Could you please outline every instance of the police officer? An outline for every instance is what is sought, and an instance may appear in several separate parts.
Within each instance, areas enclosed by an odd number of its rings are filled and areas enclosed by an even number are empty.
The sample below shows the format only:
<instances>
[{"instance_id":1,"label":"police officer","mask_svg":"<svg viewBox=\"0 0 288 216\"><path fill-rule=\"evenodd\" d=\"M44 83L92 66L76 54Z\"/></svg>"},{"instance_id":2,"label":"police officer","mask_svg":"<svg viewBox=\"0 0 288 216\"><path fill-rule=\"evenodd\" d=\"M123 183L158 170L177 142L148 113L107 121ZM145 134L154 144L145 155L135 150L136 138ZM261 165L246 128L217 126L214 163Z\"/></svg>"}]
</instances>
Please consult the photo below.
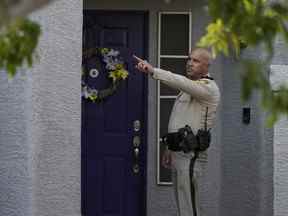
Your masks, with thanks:
<instances>
[{"instance_id":1,"label":"police officer","mask_svg":"<svg viewBox=\"0 0 288 216\"><path fill-rule=\"evenodd\" d=\"M162 82L172 88L180 90L180 92L176 99L170 116L168 128L168 133L174 133L186 125L190 126L195 135L199 129L204 128L205 124L210 129L213 125L216 115L216 109L220 99L220 93L216 83L208 74L208 70L211 60L211 56L208 50L201 48L195 48L189 55L186 66L186 76L179 75L159 68L155 68L146 61L134 56L137 61L136 68L142 72L151 75L151 77ZM197 153L197 158L195 158L196 153L193 151L184 153L183 151L172 151L168 149L164 153L162 159L162 165L168 168L172 168L173 183L175 191L175 197L179 216L204 216L205 212L201 205L200 201L203 194L200 190L202 184L203 188L203 176L206 172L208 159L207 150ZM193 160L193 166L190 165Z\"/></svg>"}]
</instances>

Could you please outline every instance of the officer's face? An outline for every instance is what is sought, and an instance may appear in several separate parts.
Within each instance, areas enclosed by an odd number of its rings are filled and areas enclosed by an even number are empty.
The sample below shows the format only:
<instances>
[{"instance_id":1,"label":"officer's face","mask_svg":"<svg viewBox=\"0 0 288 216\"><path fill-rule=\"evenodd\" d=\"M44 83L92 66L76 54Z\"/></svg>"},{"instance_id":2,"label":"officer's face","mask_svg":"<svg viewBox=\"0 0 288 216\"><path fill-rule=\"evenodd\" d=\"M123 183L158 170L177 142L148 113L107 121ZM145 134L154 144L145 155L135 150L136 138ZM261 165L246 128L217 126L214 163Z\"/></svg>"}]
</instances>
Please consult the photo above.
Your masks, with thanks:
<instances>
[{"instance_id":1,"label":"officer's face","mask_svg":"<svg viewBox=\"0 0 288 216\"><path fill-rule=\"evenodd\" d=\"M189 57L187 61L186 68L186 73L187 77L193 80L199 79L203 76L207 75L209 63L207 58L205 58L201 52L196 50L189 54Z\"/></svg>"}]
</instances>

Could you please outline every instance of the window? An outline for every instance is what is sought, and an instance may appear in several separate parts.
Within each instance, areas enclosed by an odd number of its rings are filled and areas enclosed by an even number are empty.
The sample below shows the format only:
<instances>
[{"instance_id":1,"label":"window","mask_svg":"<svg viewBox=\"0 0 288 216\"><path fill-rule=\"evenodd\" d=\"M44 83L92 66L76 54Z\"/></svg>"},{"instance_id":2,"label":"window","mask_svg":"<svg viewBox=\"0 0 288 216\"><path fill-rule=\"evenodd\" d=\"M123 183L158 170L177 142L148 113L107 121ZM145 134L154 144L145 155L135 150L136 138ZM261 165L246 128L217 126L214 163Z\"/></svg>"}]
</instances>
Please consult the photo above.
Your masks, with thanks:
<instances>
[{"instance_id":1,"label":"window","mask_svg":"<svg viewBox=\"0 0 288 216\"><path fill-rule=\"evenodd\" d=\"M191 12L160 12L158 22L158 45L158 67L180 74L184 75L185 71L186 59L188 58L188 54L191 49L191 34L192 16ZM158 81L158 118L157 125L158 131L157 136L158 140L157 151L158 158L157 159L157 183L160 185L171 185L171 170L164 168L161 164L161 160L162 154L165 149L163 145L161 145L161 136L167 133L169 117L175 98L179 92L168 87Z\"/></svg>"}]
</instances>

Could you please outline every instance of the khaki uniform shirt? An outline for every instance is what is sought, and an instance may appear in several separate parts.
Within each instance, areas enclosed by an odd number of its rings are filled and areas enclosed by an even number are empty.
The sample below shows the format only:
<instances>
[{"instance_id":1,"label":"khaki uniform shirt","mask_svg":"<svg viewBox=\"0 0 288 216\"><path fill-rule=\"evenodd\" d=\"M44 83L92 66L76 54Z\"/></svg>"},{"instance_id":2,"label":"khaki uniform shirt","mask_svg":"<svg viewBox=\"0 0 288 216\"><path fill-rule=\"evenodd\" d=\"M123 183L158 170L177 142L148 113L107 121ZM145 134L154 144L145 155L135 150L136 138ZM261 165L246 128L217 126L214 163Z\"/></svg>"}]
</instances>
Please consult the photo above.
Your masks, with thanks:
<instances>
[{"instance_id":1,"label":"khaki uniform shirt","mask_svg":"<svg viewBox=\"0 0 288 216\"><path fill-rule=\"evenodd\" d=\"M152 77L173 88L180 90L180 92L176 99L170 116L168 128L168 132L177 132L179 128L189 125L192 129L195 135L199 129L204 128L205 124L206 115L206 111L208 108L207 117L207 128L212 128L216 117L216 109L220 99L220 92L218 87L214 80L206 79L205 78L198 80L190 80L184 76L169 72L161 69L155 68ZM202 157L207 157L207 153L203 152L202 155L200 152L199 159Z\"/></svg>"}]
</instances>

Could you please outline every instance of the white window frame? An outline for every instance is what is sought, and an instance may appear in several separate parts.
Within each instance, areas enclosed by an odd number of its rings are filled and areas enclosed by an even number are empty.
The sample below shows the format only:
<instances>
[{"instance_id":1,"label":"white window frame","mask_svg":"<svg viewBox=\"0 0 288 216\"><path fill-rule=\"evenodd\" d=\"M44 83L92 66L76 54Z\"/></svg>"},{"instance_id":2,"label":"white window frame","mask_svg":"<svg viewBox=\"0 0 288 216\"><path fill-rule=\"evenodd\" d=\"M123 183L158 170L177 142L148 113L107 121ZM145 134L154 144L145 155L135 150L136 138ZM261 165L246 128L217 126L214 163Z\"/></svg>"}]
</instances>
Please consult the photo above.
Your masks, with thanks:
<instances>
[{"instance_id":1,"label":"white window frame","mask_svg":"<svg viewBox=\"0 0 288 216\"><path fill-rule=\"evenodd\" d=\"M171 14L185 14L189 16L189 39L188 37L189 43L189 52L191 51L192 47L192 18L192 13L191 11L183 12L178 11L180 12L174 11L176 12L167 11L163 11L158 13L158 50L157 55L158 57L157 62L157 66L160 67L161 58L167 58L182 59L186 59L189 57L185 55L161 55L161 19L162 15ZM174 99L178 96L172 96L167 95L163 96L160 95L160 81L157 81L157 136L156 134L157 140L157 184L160 185L172 185L172 182L166 182L160 181L160 165L161 160L160 155L160 108L160 103L161 99Z\"/></svg>"}]
</instances>

